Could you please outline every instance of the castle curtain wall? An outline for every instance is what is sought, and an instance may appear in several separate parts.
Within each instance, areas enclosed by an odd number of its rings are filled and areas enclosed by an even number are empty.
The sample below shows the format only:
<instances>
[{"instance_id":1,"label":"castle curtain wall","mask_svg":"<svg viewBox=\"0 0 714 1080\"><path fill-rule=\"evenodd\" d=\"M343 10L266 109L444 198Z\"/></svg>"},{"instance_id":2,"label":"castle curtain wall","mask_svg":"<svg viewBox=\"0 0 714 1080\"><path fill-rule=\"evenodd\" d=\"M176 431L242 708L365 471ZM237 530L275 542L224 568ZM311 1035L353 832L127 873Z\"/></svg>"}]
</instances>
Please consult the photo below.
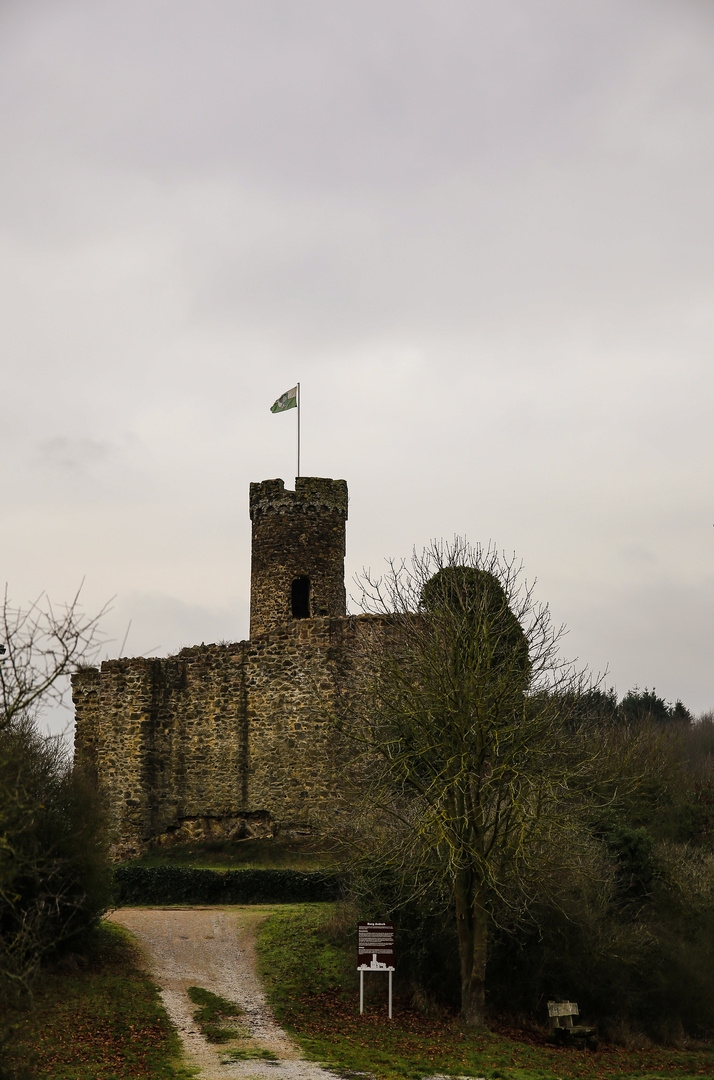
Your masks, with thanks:
<instances>
[{"instance_id":1,"label":"castle curtain wall","mask_svg":"<svg viewBox=\"0 0 714 1080\"><path fill-rule=\"evenodd\" d=\"M148 843L271 833L277 829L293 834L307 831L323 811L341 812L345 805L341 769L349 750L336 734L331 711L336 690L351 668L352 618L298 620L248 642L191 647L166 660L126 659L103 662L101 669L82 670L72 677L76 719L75 753L78 759L94 769L105 794L119 856L142 850Z\"/></svg>"}]
</instances>

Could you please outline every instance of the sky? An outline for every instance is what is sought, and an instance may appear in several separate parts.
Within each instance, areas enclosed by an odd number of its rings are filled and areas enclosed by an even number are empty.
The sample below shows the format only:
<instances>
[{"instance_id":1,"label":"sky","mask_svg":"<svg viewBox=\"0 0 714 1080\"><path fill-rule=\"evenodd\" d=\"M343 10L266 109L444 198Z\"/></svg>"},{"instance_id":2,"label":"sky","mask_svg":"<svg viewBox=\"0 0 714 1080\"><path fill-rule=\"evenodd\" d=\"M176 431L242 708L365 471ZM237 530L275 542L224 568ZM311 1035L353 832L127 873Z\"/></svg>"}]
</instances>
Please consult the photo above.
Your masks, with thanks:
<instances>
[{"instance_id":1,"label":"sky","mask_svg":"<svg viewBox=\"0 0 714 1080\"><path fill-rule=\"evenodd\" d=\"M563 651L623 694L647 686L698 713L714 708L711 630L714 611L714 362L714 4L707 0L141 0L0 0L0 488L3 512L0 570L12 602L24 605L45 591L56 604L81 590L88 613L111 601L102 655L168 655L188 644L245 638L248 632L250 557L249 482L296 474L296 411L273 416L269 405L299 380L302 388L302 474L347 479L350 493L346 570L349 594L355 574L454 534L517 556L557 625L566 624ZM71 735L69 711L47 721Z\"/></svg>"}]
</instances>

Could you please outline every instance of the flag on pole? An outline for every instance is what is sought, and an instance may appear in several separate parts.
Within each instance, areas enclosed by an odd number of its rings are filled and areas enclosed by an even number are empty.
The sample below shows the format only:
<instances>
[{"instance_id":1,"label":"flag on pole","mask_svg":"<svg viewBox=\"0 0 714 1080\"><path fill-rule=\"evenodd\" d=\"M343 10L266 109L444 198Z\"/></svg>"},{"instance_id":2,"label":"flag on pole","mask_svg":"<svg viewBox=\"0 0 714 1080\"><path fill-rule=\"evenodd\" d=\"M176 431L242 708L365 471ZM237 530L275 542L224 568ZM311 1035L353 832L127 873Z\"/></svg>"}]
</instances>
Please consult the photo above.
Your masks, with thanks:
<instances>
[{"instance_id":1,"label":"flag on pole","mask_svg":"<svg viewBox=\"0 0 714 1080\"><path fill-rule=\"evenodd\" d=\"M280 396L271 407L271 413L279 413L297 406L297 399L298 387L296 386Z\"/></svg>"}]
</instances>

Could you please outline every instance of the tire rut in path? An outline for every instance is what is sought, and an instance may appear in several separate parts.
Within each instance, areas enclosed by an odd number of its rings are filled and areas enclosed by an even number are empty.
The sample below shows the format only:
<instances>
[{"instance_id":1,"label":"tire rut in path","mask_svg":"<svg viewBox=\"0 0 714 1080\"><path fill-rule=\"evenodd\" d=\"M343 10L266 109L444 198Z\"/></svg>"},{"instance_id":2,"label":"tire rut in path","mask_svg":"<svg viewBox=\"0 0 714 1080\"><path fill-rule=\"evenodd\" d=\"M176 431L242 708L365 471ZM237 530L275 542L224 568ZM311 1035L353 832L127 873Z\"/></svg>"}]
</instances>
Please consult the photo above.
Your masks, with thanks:
<instances>
[{"instance_id":1,"label":"tire rut in path","mask_svg":"<svg viewBox=\"0 0 714 1080\"><path fill-rule=\"evenodd\" d=\"M200 1080L222 1080L233 1077L250 1080L338 1080L337 1075L304 1059L299 1048L277 1024L268 1005L256 973L255 940L257 928L271 909L250 907L195 907L191 908L122 908L113 912L109 918L131 931L141 946L153 978L160 988L164 1005L181 1038L187 1064L200 1068ZM239 1024L250 1036L227 1045L269 1050L276 1055L277 1061L254 1059L226 1063L226 1046L216 1046L207 1042L193 1019L194 1006L188 998L187 987L200 986L238 1005L244 1011Z\"/></svg>"}]
</instances>

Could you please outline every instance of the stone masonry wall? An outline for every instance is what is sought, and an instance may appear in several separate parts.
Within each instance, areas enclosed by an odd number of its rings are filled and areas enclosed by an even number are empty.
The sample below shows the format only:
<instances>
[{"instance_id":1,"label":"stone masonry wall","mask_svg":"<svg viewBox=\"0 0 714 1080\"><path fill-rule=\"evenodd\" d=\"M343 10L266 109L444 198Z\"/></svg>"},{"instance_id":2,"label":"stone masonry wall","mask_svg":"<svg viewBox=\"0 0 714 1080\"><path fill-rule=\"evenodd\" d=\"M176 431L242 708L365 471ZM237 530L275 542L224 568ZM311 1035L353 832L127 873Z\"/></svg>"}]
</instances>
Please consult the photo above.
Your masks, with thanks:
<instances>
[{"instance_id":1,"label":"stone masonry wall","mask_svg":"<svg viewBox=\"0 0 714 1080\"><path fill-rule=\"evenodd\" d=\"M310 580L310 617L345 617L346 601L344 581L345 527L348 510L347 486L344 480L298 477L295 491L285 490L283 480L271 480L250 484L250 513L252 522L251 607L250 638L274 629L293 619L290 603L292 580L304 576Z\"/></svg>"},{"instance_id":2,"label":"stone masonry wall","mask_svg":"<svg viewBox=\"0 0 714 1080\"><path fill-rule=\"evenodd\" d=\"M138 852L150 842L259 834L279 830L295 835L308 831L317 812L347 813L341 768L350 752L328 717L335 699L351 681L355 662L354 631L357 620L346 618L317 618L294 621L249 642L191 647L168 659L126 659L103 662L101 669L82 670L73 677L77 757L94 768L105 793L120 856Z\"/></svg>"},{"instance_id":3,"label":"stone masonry wall","mask_svg":"<svg viewBox=\"0 0 714 1080\"><path fill-rule=\"evenodd\" d=\"M321 814L349 813L347 764L351 749L329 716L346 705L364 667L359 631L366 617L346 618L344 566L348 498L346 481L300 476L292 492L278 479L251 484L249 505L252 524L251 602L250 641L232 644L191 647L168 659L118 659L74 674L72 682L76 713L75 760L94 771L104 793L119 857L138 852L149 843L267 834L277 829L296 835L309 830Z\"/></svg>"},{"instance_id":4,"label":"stone masonry wall","mask_svg":"<svg viewBox=\"0 0 714 1080\"><path fill-rule=\"evenodd\" d=\"M194 797L198 791L210 793L208 812L231 801L232 774L227 768L213 781L211 771L227 753L229 761L240 755L240 742L235 746L236 723L231 723L236 685L234 665L223 655L220 674L214 671L204 685L196 678L193 693L186 693L189 666L195 675L210 666L210 656L198 654L185 659L124 659L104 662L100 671L77 673L73 678L73 693L76 709L75 757L86 761L86 748L93 750L90 762L104 791L113 831L127 851L138 849L148 837L162 833L180 817L190 815L198 800ZM230 685L231 706L224 711L222 691L226 682Z\"/></svg>"}]
</instances>

